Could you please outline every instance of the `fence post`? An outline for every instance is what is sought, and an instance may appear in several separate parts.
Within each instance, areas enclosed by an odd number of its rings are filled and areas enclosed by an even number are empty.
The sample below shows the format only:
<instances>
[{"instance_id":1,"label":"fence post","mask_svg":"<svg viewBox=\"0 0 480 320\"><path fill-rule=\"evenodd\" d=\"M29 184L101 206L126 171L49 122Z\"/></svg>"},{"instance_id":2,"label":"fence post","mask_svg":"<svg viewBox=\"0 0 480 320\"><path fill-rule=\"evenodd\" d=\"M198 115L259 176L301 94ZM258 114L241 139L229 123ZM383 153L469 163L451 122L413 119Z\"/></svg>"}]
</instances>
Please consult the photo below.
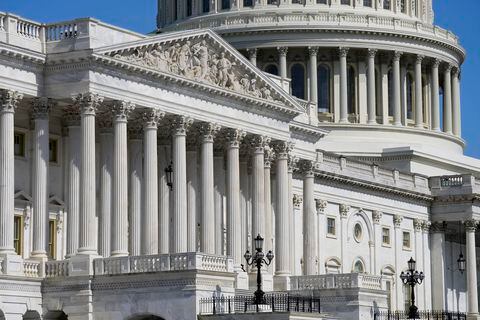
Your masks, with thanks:
<instances>
[{"instance_id":1,"label":"fence post","mask_svg":"<svg viewBox=\"0 0 480 320\"><path fill-rule=\"evenodd\" d=\"M288 293L287 296L287 312L290 312L290 297Z\"/></svg>"},{"instance_id":2,"label":"fence post","mask_svg":"<svg viewBox=\"0 0 480 320\"><path fill-rule=\"evenodd\" d=\"M215 306L216 302L215 297L212 297L213 305L213 314L216 315L216 304Z\"/></svg>"},{"instance_id":3,"label":"fence post","mask_svg":"<svg viewBox=\"0 0 480 320\"><path fill-rule=\"evenodd\" d=\"M231 312L231 299L229 296L228 301L228 311L230 315Z\"/></svg>"}]
</instances>

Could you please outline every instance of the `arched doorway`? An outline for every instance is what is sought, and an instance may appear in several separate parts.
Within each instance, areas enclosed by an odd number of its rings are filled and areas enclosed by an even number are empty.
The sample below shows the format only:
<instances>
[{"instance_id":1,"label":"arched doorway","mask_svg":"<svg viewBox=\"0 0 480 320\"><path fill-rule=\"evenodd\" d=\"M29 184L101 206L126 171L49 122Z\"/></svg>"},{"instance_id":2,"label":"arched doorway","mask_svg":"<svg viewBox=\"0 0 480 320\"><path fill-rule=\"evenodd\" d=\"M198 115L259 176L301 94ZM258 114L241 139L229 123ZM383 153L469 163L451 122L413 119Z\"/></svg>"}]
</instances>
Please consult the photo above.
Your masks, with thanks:
<instances>
[{"instance_id":1,"label":"arched doorway","mask_svg":"<svg viewBox=\"0 0 480 320\"><path fill-rule=\"evenodd\" d=\"M32 310L27 310L23 316L22 319L25 320L40 320L42 319L38 311Z\"/></svg>"},{"instance_id":2,"label":"arched doorway","mask_svg":"<svg viewBox=\"0 0 480 320\"><path fill-rule=\"evenodd\" d=\"M55 311L48 311L44 316L44 320L68 320L68 316L62 311L57 310Z\"/></svg>"},{"instance_id":3,"label":"arched doorway","mask_svg":"<svg viewBox=\"0 0 480 320\"><path fill-rule=\"evenodd\" d=\"M4 314L2 310L0 310L0 320L5 320L5 318Z\"/></svg>"}]
</instances>

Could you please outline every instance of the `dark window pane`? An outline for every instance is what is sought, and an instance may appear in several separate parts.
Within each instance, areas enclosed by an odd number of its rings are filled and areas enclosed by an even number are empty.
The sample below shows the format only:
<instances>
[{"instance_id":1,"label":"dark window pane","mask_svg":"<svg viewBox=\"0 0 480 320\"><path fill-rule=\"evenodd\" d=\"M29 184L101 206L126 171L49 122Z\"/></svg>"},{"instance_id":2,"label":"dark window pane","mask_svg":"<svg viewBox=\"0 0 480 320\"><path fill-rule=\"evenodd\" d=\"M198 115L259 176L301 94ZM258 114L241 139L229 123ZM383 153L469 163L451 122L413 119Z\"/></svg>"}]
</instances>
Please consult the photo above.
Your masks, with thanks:
<instances>
[{"instance_id":1,"label":"dark window pane","mask_svg":"<svg viewBox=\"0 0 480 320\"><path fill-rule=\"evenodd\" d=\"M355 103L356 99L356 86L355 82L356 78L356 73L354 68L350 67L348 71L347 83L348 93L347 91L348 99L348 113L351 114L355 113L355 109L356 105Z\"/></svg>"},{"instance_id":2,"label":"dark window pane","mask_svg":"<svg viewBox=\"0 0 480 320\"><path fill-rule=\"evenodd\" d=\"M230 0L222 0L222 9L230 9Z\"/></svg>"},{"instance_id":3,"label":"dark window pane","mask_svg":"<svg viewBox=\"0 0 480 320\"><path fill-rule=\"evenodd\" d=\"M267 65L265 69L265 72L275 75L279 76L278 75L278 69L276 65L270 64L271 65Z\"/></svg>"},{"instance_id":4,"label":"dark window pane","mask_svg":"<svg viewBox=\"0 0 480 320\"><path fill-rule=\"evenodd\" d=\"M205 13L210 11L210 0L203 0L203 12Z\"/></svg>"},{"instance_id":5,"label":"dark window pane","mask_svg":"<svg viewBox=\"0 0 480 320\"><path fill-rule=\"evenodd\" d=\"M393 98L393 73L391 69L388 73L388 114L389 116L393 116L394 103Z\"/></svg>"},{"instance_id":6,"label":"dark window pane","mask_svg":"<svg viewBox=\"0 0 480 320\"><path fill-rule=\"evenodd\" d=\"M409 74L407 74L406 82L407 106L407 118L409 119L413 119L413 79L411 75Z\"/></svg>"},{"instance_id":7,"label":"dark window pane","mask_svg":"<svg viewBox=\"0 0 480 320\"><path fill-rule=\"evenodd\" d=\"M330 112L330 68L324 65L320 65L317 73L318 77L317 81L318 91L318 112Z\"/></svg>"},{"instance_id":8,"label":"dark window pane","mask_svg":"<svg viewBox=\"0 0 480 320\"><path fill-rule=\"evenodd\" d=\"M301 99L305 99L305 70L303 66L303 65L297 63L297 64L293 65L291 69L292 93L294 96Z\"/></svg>"}]
</instances>

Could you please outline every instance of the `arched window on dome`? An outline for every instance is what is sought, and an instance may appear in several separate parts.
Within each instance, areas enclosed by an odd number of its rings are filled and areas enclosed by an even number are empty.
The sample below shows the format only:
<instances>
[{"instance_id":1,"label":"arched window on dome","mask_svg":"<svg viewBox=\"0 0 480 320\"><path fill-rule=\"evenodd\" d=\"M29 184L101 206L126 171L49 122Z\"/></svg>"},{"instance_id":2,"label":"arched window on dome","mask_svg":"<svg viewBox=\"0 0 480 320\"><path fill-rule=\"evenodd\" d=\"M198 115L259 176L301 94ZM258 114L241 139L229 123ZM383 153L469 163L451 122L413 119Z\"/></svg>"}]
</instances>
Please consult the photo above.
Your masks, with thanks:
<instances>
[{"instance_id":1,"label":"arched window on dome","mask_svg":"<svg viewBox=\"0 0 480 320\"><path fill-rule=\"evenodd\" d=\"M328 4L327 1L328 0L316 0L316 3L319 4L326 4L324 5Z\"/></svg>"},{"instance_id":2,"label":"arched window on dome","mask_svg":"<svg viewBox=\"0 0 480 320\"><path fill-rule=\"evenodd\" d=\"M292 4L303 4L303 0L292 0Z\"/></svg>"},{"instance_id":3,"label":"arched window on dome","mask_svg":"<svg viewBox=\"0 0 480 320\"><path fill-rule=\"evenodd\" d=\"M246 7L252 7L253 5L253 0L243 0L243 6Z\"/></svg>"},{"instance_id":4,"label":"arched window on dome","mask_svg":"<svg viewBox=\"0 0 480 320\"><path fill-rule=\"evenodd\" d=\"M296 97L301 99L305 99L305 69L303 65L299 63L295 63L291 68L291 77L292 95Z\"/></svg>"},{"instance_id":5,"label":"arched window on dome","mask_svg":"<svg viewBox=\"0 0 480 320\"><path fill-rule=\"evenodd\" d=\"M317 75L317 79L318 101L318 112L326 113L330 112L331 92L331 74L329 66L322 64L318 66Z\"/></svg>"},{"instance_id":6,"label":"arched window on dome","mask_svg":"<svg viewBox=\"0 0 480 320\"><path fill-rule=\"evenodd\" d=\"M383 9L387 10L391 10L391 0L383 0Z\"/></svg>"},{"instance_id":7,"label":"arched window on dome","mask_svg":"<svg viewBox=\"0 0 480 320\"><path fill-rule=\"evenodd\" d=\"M187 17L191 16L192 14L192 0L187 0L187 4L186 2L187 8L186 8L187 10Z\"/></svg>"},{"instance_id":8,"label":"arched window on dome","mask_svg":"<svg viewBox=\"0 0 480 320\"><path fill-rule=\"evenodd\" d=\"M375 74L375 78L376 98L376 116L381 118L383 116L382 103L382 80L380 72L377 68Z\"/></svg>"},{"instance_id":9,"label":"arched window on dome","mask_svg":"<svg viewBox=\"0 0 480 320\"><path fill-rule=\"evenodd\" d=\"M441 130L443 131L444 125L443 127L443 122L442 120L444 116L444 93L443 82L442 84L439 88L439 101L440 125Z\"/></svg>"},{"instance_id":10,"label":"arched window on dome","mask_svg":"<svg viewBox=\"0 0 480 320\"><path fill-rule=\"evenodd\" d=\"M278 0L267 0L267 4L270 5L278 5Z\"/></svg>"},{"instance_id":11,"label":"arched window on dome","mask_svg":"<svg viewBox=\"0 0 480 320\"><path fill-rule=\"evenodd\" d=\"M278 67L274 64L267 64L269 65L265 66L264 71L273 75L277 75L277 77L279 73L278 71Z\"/></svg>"},{"instance_id":12,"label":"arched window on dome","mask_svg":"<svg viewBox=\"0 0 480 320\"><path fill-rule=\"evenodd\" d=\"M222 10L230 9L230 0L222 0Z\"/></svg>"},{"instance_id":13,"label":"arched window on dome","mask_svg":"<svg viewBox=\"0 0 480 320\"><path fill-rule=\"evenodd\" d=\"M209 12L210 10L210 0L202 0L202 9L203 13Z\"/></svg>"},{"instance_id":14,"label":"arched window on dome","mask_svg":"<svg viewBox=\"0 0 480 320\"><path fill-rule=\"evenodd\" d=\"M393 90L393 71L390 69L388 73L388 115L389 117L393 117L394 111Z\"/></svg>"},{"instance_id":15,"label":"arched window on dome","mask_svg":"<svg viewBox=\"0 0 480 320\"><path fill-rule=\"evenodd\" d=\"M356 109L356 72L354 67L352 66L351 66L348 68L347 85L348 108L348 113L350 114L354 114Z\"/></svg>"},{"instance_id":16,"label":"arched window on dome","mask_svg":"<svg viewBox=\"0 0 480 320\"><path fill-rule=\"evenodd\" d=\"M409 73L407 73L406 78L406 95L407 115L407 119L413 120L414 114L413 106L414 100L414 87L413 76Z\"/></svg>"},{"instance_id":17,"label":"arched window on dome","mask_svg":"<svg viewBox=\"0 0 480 320\"><path fill-rule=\"evenodd\" d=\"M366 7L372 7L372 0L363 0L363 6Z\"/></svg>"},{"instance_id":18,"label":"arched window on dome","mask_svg":"<svg viewBox=\"0 0 480 320\"><path fill-rule=\"evenodd\" d=\"M429 123L428 116L429 118L428 108L429 110L429 93L428 95L429 89L426 77L422 77L422 85L423 91L422 89L423 98L422 96L423 102L423 119L424 123Z\"/></svg>"}]
</instances>

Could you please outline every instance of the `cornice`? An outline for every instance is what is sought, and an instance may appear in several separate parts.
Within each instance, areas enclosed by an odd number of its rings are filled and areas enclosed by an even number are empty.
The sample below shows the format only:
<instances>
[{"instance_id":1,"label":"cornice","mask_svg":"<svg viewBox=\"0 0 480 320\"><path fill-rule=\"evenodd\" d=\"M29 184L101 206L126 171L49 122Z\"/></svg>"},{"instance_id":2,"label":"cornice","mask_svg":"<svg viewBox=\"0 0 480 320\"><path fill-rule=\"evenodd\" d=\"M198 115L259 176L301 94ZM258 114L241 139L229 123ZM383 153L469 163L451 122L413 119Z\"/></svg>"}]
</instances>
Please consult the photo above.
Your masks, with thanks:
<instances>
[{"instance_id":1,"label":"cornice","mask_svg":"<svg viewBox=\"0 0 480 320\"><path fill-rule=\"evenodd\" d=\"M320 139L328 134L328 131L318 128L318 127L303 123L296 121L292 121L289 125L292 136L294 138L307 141L313 143L317 143Z\"/></svg>"},{"instance_id":2,"label":"cornice","mask_svg":"<svg viewBox=\"0 0 480 320\"><path fill-rule=\"evenodd\" d=\"M27 49L7 44L0 42L0 56L3 56L13 58L16 60L19 60L29 62L33 64L41 65L45 63L46 59L46 55L42 53L35 52Z\"/></svg>"}]
</instances>

